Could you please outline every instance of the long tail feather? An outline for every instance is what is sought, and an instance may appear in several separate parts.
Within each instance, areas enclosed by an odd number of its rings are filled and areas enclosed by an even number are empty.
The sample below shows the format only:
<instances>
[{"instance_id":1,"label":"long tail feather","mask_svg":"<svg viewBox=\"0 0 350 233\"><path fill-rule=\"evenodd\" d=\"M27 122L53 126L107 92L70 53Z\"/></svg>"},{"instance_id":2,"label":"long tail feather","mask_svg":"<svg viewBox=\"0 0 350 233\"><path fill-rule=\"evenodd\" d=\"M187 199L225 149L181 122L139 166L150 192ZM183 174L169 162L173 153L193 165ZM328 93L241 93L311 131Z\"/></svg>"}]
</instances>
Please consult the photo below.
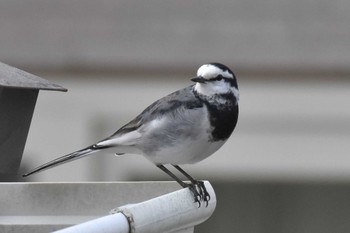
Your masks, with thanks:
<instances>
[{"instance_id":1,"label":"long tail feather","mask_svg":"<svg viewBox=\"0 0 350 233\"><path fill-rule=\"evenodd\" d=\"M94 145L88 147L69 154L63 156L51 161L46 163L42 165L23 175L23 177L26 177L35 173L43 171L68 162L84 157L92 153L99 151L102 148L99 148Z\"/></svg>"}]
</instances>

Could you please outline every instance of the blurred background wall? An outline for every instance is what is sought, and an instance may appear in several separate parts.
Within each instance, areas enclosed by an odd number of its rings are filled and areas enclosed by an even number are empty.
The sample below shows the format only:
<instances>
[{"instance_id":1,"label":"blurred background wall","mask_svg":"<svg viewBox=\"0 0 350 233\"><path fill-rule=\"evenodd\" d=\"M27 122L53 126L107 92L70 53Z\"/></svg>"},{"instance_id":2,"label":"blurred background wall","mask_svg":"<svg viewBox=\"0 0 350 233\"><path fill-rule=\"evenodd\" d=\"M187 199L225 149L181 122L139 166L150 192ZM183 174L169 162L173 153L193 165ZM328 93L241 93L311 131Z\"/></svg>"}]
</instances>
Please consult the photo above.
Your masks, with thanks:
<instances>
[{"instance_id":1,"label":"blurred background wall","mask_svg":"<svg viewBox=\"0 0 350 233\"><path fill-rule=\"evenodd\" d=\"M189 80L201 64L216 61L228 65L237 75L241 94L239 122L235 132L225 146L213 156L198 164L183 167L197 178L211 180L218 196L218 206L213 218L197 228L196 232L348 232L350 228L350 89L350 2L343 0L326 1L320 0L276 0L260 1L256 0L178 1L75 0L71 1L13 0L0 2L0 60L6 63L60 84L69 89L69 93L40 92L26 146L22 167L24 171L64 154L86 146L111 134L134 117L153 101L171 92L190 84ZM107 154L101 154L38 174L25 181L111 181L168 180L169 178L142 157L133 155L117 157Z\"/></svg>"}]
</instances>

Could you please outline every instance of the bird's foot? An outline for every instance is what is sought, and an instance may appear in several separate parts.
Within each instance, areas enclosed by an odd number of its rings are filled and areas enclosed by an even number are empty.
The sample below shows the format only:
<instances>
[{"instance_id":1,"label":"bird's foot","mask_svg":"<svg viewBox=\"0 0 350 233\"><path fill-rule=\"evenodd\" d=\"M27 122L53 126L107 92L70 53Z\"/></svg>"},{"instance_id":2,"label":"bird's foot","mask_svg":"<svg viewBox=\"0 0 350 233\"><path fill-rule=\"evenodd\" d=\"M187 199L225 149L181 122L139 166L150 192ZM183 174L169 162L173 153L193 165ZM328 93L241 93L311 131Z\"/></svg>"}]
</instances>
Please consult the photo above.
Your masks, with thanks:
<instances>
[{"instance_id":1,"label":"bird's foot","mask_svg":"<svg viewBox=\"0 0 350 233\"><path fill-rule=\"evenodd\" d=\"M205 202L207 208L210 197L210 196L206 189L203 181L195 181L190 184L187 185L187 186L193 194L194 196L194 202L197 203L198 203L198 208L202 207L201 206L201 201Z\"/></svg>"},{"instance_id":2,"label":"bird's foot","mask_svg":"<svg viewBox=\"0 0 350 233\"><path fill-rule=\"evenodd\" d=\"M210 195L207 190L205 186L203 181L195 181L194 183L197 188L199 193L201 197L201 199L204 203L205 202L207 208L208 204L208 203L210 199Z\"/></svg>"},{"instance_id":3,"label":"bird's foot","mask_svg":"<svg viewBox=\"0 0 350 233\"><path fill-rule=\"evenodd\" d=\"M197 188L195 184L192 183L190 184L185 185L189 188L192 193L194 197L194 202L197 203L198 203L198 209L201 205L202 196L201 194Z\"/></svg>"},{"instance_id":4,"label":"bird's foot","mask_svg":"<svg viewBox=\"0 0 350 233\"><path fill-rule=\"evenodd\" d=\"M202 200L206 203L206 208L208 205L209 200L210 202L210 195L207 190L205 186L203 181L197 181L201 191L202 196Z\"/></svg>"}]
</instances>

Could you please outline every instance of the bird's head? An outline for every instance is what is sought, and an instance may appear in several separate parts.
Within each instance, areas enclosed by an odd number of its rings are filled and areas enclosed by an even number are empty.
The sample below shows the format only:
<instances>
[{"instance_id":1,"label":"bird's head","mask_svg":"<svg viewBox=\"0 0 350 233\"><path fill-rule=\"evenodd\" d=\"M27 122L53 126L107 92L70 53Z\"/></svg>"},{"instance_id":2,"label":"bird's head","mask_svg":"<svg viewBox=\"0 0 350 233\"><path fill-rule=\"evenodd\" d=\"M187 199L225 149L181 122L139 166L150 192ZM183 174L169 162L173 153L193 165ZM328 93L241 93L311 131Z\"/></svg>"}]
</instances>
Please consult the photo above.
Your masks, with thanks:
<instances>
[{"instance_id":1,"label":"bird's head","mask_svg":"<svg viewBox=\"0 0 350 233\"><path fill-rule=\"evenodd\" d=\"M194 89L199 94L207 96L211 96L228 93L232 92L238 101L239 97L239 94L237 82L236 78L233 72L226 66L222 64L218 63L210 63L202 65L197 72L197 76L191 79L194 82L196 82Z\"/></svg>"}]
</instances>

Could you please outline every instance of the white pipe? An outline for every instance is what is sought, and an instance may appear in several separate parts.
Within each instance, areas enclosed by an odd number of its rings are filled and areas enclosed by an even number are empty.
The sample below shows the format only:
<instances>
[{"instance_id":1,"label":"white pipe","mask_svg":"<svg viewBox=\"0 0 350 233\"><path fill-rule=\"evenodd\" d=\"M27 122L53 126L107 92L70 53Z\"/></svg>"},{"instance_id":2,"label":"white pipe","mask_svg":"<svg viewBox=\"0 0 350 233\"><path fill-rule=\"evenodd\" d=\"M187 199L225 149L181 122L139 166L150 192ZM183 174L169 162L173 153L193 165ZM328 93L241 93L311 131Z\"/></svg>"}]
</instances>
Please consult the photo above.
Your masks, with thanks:
<instances>
[{"instance_id":1,"label":"white pipe","mask_svg":"<svg viewBox=\"0 0 350 233\"><path fill-rule=\"evenodd\" d=\"M194 201L193 195L188 188L179 190L144 202L122 206L111 211L112 215L107 216L61 230L56 232L57 233L128 233L156 233L174 232L185 229L192 228L208 219L214 211L216 206L216 197L213 189L209 182L205 180L204 184L211 198L207 206L202 201L200 207Z\"/></svg>"},{"instance_id":2,"label":"white pipe","mask_svg":"<svg viewBox=\"0 0 350 233\"><path fill-rule=\"evenodd\" d=\"M215 210L216 204L216 197L213 189L209 182L205 180L205 186L211 198L207 207L205 203L202 202L200 208L198 208L198 204L194 202L193 194L191 193L189 189L183 189L137 204L126 205L116 209L115 212L120 212L128 217L131 229L130 233L138 233L173 232L193 227L203 222L209 218Z\"/></svg>"},{"instance_id":3,"label":"white pipe","mask_svg":"<svg viewBox=\"0 0 350 233\"><path fill-rule=\"evenodd\" d=\"M84 223L73 226L57 231L55 232L58 233L128 233L130 232L129 228L129 224L127 219L126 216L121 213L116 213L118 214L114 214L95 219Z\"/></svg>"}]
</instances>

